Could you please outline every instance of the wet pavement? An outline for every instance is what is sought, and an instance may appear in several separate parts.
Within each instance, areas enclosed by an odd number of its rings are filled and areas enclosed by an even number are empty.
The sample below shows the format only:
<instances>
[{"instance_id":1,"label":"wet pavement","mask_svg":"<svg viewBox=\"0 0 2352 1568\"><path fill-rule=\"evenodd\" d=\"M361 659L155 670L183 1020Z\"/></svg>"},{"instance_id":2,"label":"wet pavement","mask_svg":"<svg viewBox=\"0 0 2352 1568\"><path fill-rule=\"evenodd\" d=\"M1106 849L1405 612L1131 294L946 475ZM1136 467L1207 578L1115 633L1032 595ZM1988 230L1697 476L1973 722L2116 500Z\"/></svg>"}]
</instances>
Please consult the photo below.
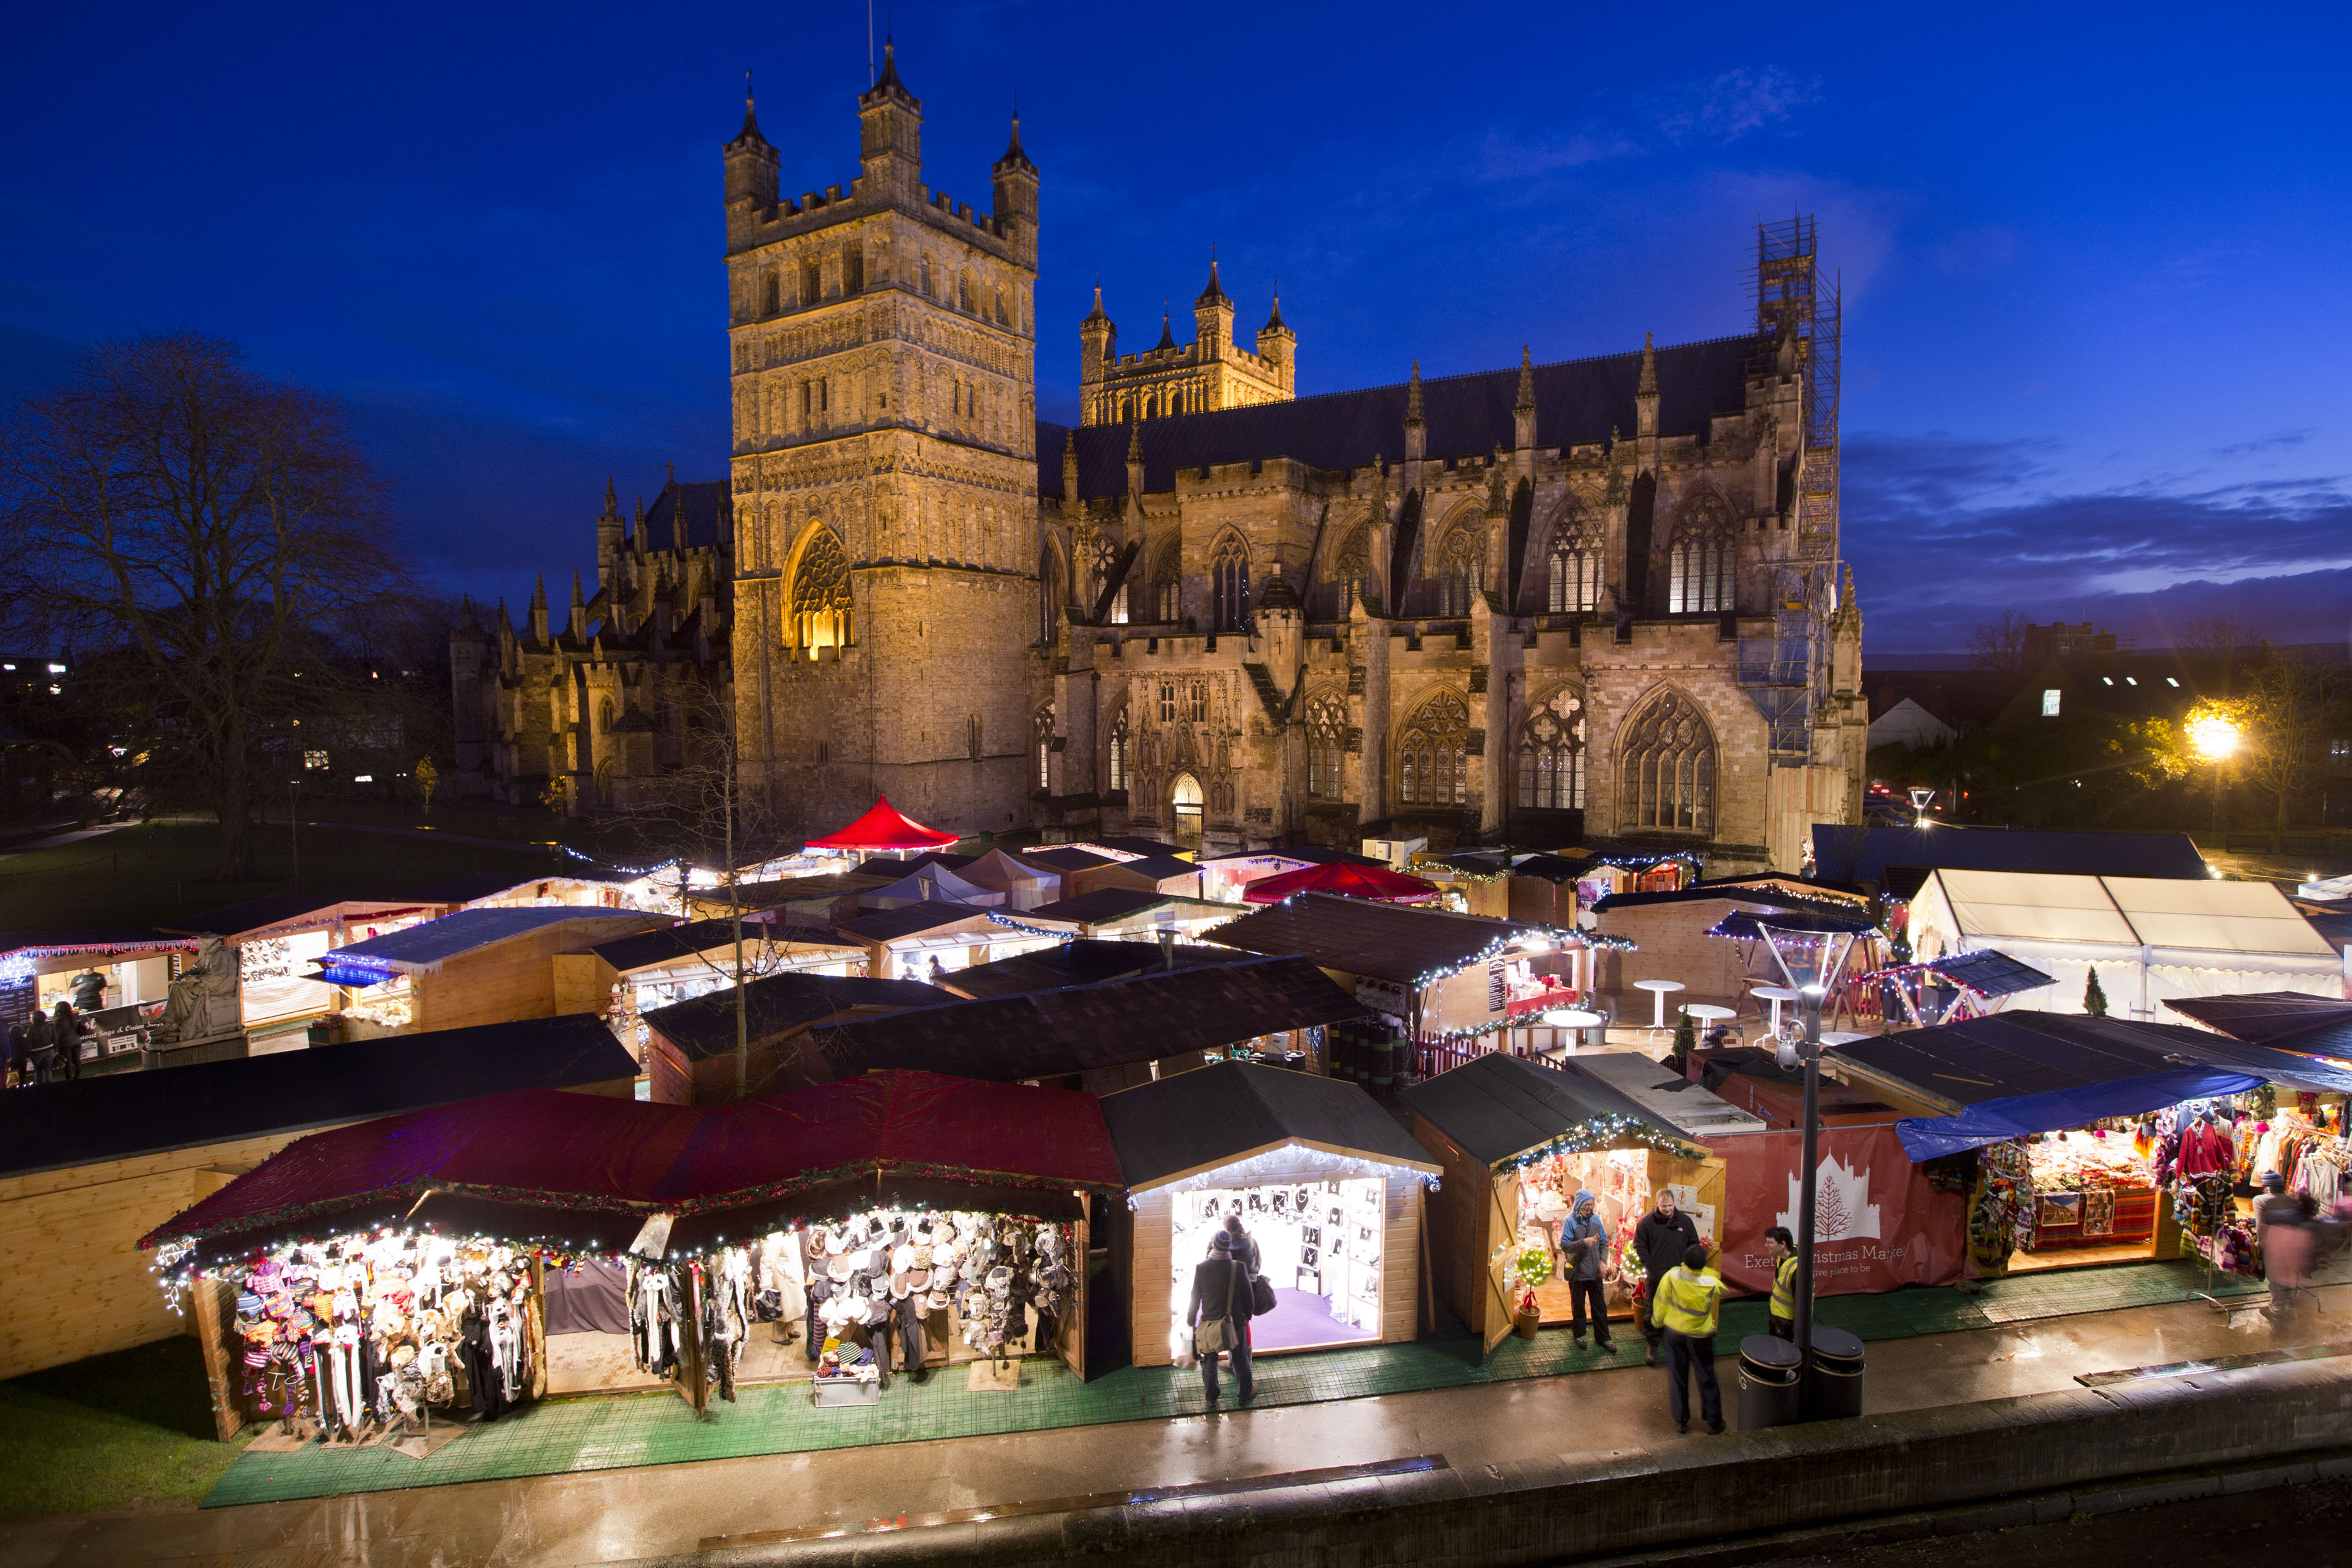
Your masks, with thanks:
<instances>
[{"instance_id":1,"label":"wet pavement","mask_svg":"<svg viewBox=\"0 0 2352 1568\"><path fill-rule=\"evenodd\" d=\"M412 1489L232 1509L0 1523L0 1559L17 1568L80 1568L84 1565L259 1563L277 1568L360 1563L455 1568L468 1564L576 1564L685 1551L814 1528L852 1531L947 1511L1068 1500L1141 1487L1198 1483L1439 1456L1456 1469L1548 1456L1625 1452L1713 1441L1699 1432L1678 1437L1666 1414L1663 1372L1637 1369L1165 1420ZM2190 1302L1887 1342L1871 1348L1865 1408L1884 1412L2063 1390L2081 1375L2352 1339L2352 1287L2333 1287L2280 1327L2253 1303L2222 1310Z\"/></svg>"}]
</instances>

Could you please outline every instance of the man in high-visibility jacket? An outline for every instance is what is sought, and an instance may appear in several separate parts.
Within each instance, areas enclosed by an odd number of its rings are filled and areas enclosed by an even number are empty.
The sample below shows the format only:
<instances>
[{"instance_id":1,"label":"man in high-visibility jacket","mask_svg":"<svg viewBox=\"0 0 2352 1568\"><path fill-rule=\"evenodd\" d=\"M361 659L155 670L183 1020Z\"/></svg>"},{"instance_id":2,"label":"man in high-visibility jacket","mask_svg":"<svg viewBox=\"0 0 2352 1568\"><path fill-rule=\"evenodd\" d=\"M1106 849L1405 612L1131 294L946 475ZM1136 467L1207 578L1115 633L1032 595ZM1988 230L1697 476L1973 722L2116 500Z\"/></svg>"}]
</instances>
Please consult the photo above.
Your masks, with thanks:
<instances>
[{"instance_id":1,"label":"man in high-visibility jacket","mask_svg":"<svg viewBox=\"0 0 2352 1568\"><path fill-rule=\"evenodd\" d=\"M1771 1226L1764 1233L1772 1262L1774 1282L1767 1313L1770 1333L1784 1340L1794 1342L1794 1313L1798 1269L1793 1234L1785 1226Z\"/></svg>"},{"instance_id":2,"label":"man in high-visibility jacket","mask_svg":"<svg viewBox=\"0 0 2352 1568\"><path fill-rule=\"evenodd\" d=\"M1717 1330L1723 1286L1718 1270L1709 1266L1707 1248L1700 1244L1686 1248L1682 1264L1669 1270L1661 1280L1654 1310L1663 1329L1670 1381L1670 1411L1680 1433L1689 1431L1688 1381L1695 1369L1700 1391L1701 1411L1710 1434L1720 1434L1725 1430L1720 1390L1714 1364L1714 1342Z\"/></svg>"}]
</instances>

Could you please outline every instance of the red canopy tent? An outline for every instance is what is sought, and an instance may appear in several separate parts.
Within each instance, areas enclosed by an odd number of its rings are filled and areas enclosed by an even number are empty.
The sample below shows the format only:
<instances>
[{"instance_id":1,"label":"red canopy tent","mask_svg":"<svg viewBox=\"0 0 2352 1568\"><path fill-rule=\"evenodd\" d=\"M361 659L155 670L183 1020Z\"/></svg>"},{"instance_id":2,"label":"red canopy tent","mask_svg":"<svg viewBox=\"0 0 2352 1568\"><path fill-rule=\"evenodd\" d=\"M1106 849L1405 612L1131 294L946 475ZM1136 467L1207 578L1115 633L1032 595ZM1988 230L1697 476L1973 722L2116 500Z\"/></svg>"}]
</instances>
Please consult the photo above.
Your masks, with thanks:
<instances>
[{"instance_id":1,"label":"red canopy tent","mask_svg":"<svg viewBox=\"0 0 2352 1568\"><path fill-rule=\"evenodd\" d=\"M935 830L911 820L890 805L886 796L878 796L876 805L851 824L831 836L807 840L807 848L865 851L941 848L958 842L959 835Z\"/></svg>"},{"instance_id":2,"label":"red canopy tent","mask_svg":"<svg viewBox=\"0 0 2352 1568\"><path fill-rule=\"evenodd\" d=\"M297 1142L142 1238L144 1247L190 1240L205 1258L226 1258L307 1235L404 1221L600 1251L625 1248L649 1215L675 1215L670 1247L696 1251L725 1235L752 1235L783 1214L822 1213L835 1195L866 1204L894 1194L950 1207L966 1188L1020 1189L1023 1207L1043 1214L1073 1206L1072 1193L1123 1194L1124 1178L1095 1096L1080 1092L895 1070L733 1105L697 1109L551 1090L521 1090L321 1131Z\"/></svg>"},{"instance_id":3,"label":"red canopy tent","mask_svg":"<svg viewBox=\"0 0 2352 1568\"><path fill-rule=\"evenodd\" d=\"M1395 903L1426 903L1439 900L1440 889L1424 880L1376 866L1336 862L1311 866L1253 881L1243 891L1244 901L1264 904L1276 903L1297 892L1317 892Z\"/></svg>"}]
</instances>

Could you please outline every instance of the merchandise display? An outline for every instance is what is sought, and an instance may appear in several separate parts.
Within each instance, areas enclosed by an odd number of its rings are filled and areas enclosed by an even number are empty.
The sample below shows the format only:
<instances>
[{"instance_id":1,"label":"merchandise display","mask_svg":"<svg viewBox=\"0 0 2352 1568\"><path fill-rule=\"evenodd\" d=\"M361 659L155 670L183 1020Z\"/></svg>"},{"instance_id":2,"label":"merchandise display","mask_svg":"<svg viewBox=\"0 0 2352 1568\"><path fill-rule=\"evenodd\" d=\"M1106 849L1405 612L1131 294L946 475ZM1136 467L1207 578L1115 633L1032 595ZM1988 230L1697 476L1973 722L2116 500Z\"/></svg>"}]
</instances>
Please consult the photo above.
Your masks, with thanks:
<instances>
[{"instance_id":1,"label":"merchandise display","mask_svg":"<svg viewBox=\"0 0 2352 1568\"><path fill-rule=\"evenodd\" d=\"M889 1369L911 1373L929 1360L950 1361L959 1342L975 1357L1001 1360L1052 1351L1065 1320L1074 1320L1078 1305L1075 1228L1064 1222L980 1212L877 1208L806 1230L808 1347L823 1375L856 1375L886 1381Z\"/></svg>"},{"instance_id":2,"label":"merchandise display","mask_svg":"<svg viewBox=\"0 0 2352 1568\"><path fill-rule=\"evenodd\" d=\"M2126 1133L2094 1129L2053 1134L2030 1144L2027 1151L2035 1210L2030 1250L2042 1252L2066 1248L2126 1245L2152 1239L2156 1225L2157 1190L2152 1173Z\"/></svg>"},{"instance_id":3,"label":"merchandise display","mask_svg":"<svg viewBox=\"0 0 2352 1568\"><path fill-rule=\"evenodd\" d=\"M1571 1309L1568 1282L1571 1262L1559 1247L1562 1226L1570 1219L1575 1194L1584 1190L1593 1194L1595 1215L1606 1228L1612 1252L1630 1247L1633 1226L1651 1206L1655 1189L1651 1170L1651 1150L1638 1148L1589 1151L1544 1156L1518 1171L1519 1244L1522 1250L1514 1270L1517 1284L1531 1289L1546 1321L1568 1321ZM1604 1300L1612 1314L1632 1313L1633 1287L1644 1277L1638 1263L1621 1268L1604 1268Z\"/></svg>"},{"instance_id":4,"label":"merchandise display","mask_svg":"<svg viewBox=\"0 0 2352 1568\"><path fill-rule=\"evenodd\" d=\"M493 1420L530 1393L543 1340L532 1276L538 1254L501 1245L388 1229L282 1247L216 1273L236 1291L235 1329L242 1342L242 1398L254 1416L281 1418L289 1429L350 1443L422 1424L427 1406L453 1410L463 1402L482 1420Z\"/></svg>"},{"instance_id":5,"label":"merchandise display","mask_svg":"<svg viewBox=\"0 0 2352 1568\"><path fill-rule=\"evenodd\" d=\"M1257 1252L1257 1273L1276 1289L1276 1310L1252 1323L1253 1348L1259 1351L1365 1342L1381 1336L1386 1183L1377 1176L1181 1193L1174 1195L1171 1234L1170 1303L1174 1334L1183 1334L1195 1266L1208 1256L1211 1234L1236 1215Z\"/></svg>"}]
</instances>

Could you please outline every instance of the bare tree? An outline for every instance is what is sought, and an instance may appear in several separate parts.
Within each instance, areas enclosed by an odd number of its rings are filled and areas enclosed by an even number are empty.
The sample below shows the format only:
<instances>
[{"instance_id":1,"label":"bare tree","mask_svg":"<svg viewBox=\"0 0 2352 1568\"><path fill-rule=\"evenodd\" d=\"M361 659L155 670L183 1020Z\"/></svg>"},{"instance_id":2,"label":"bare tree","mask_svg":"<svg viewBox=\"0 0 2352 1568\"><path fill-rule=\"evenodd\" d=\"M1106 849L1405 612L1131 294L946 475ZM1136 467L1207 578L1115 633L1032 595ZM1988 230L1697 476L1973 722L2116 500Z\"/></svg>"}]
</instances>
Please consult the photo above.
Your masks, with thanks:
<instances>
[{"instance_id":1,"label":"bare tree","mask_svg":"<svg viewBox=\"0 0 2352 1568\"><path fill-rule=\"evenodd\" d=\"M2022 671L2025 662L2027 620L2019 612L2006 611L1997 620L1978 625L1970 631L1969 647L1973 665L1979 668L2015 673Z\"/></svg>"},{"instance_id":2,"label":"bare tree","mask_svg":"<svg viewBox=\"0 0 2352 1568\"><path fill-rule=\"evenodd\" d=\"M747 952L740 877L741 867L759 864L797 847L799 842L763 802L764 792L746 788L732 709L715 694L709 694L688 710L681 763L656 779L629 781L619 799L599 807L609 831L625 841L632 854L676 863L682 901L688 895L695 868L716 868L727 891L735 942L729 975L734 987L736 1021L736 1091L739 1099L748 1091L748 1016L745 984L764 966Z\"/></svg>"},{"instance_id":3,"label":"bare tree","mask_svg":"<svg viewBox=\"0 0 2352 1568\"><path fill-rule=\"evenodd\" d=\"M2273 799L2275 829L2284 831L2294 802L2318 783L2324 763L2324 749L2345 703L2340 680L2333 673L2300 658L2272 652L2249 672L2242 773L2249 782Z\"/></svg>"},{"instance_id":4,"label":"bare tree","mask_svg":"<svg viewBox=\"0 0 2352 1568\"><path fill-rule=\"evenodd\" d=\"M0 588L0 612L17 634L121 651L110 704L147 714L154 733L153 767L215 807L219 821L215 876L224 880L250 880L254 860L247 828L261 749L277 725L315 706L336 675L320 635L365 612L398 578L377 481L351 438L341 405L314 390L255 374L231 342L184 331L103 343L91 350L69 384L21 404L0 427L0 496L21 563L38 565Z\"/></svg>"},{"instance_id":5,"label":"bare tree","mask_svg":"<svg viewBox=\"0 0 2352 1568\"><path fill-rule=\"evenodd\" d=\"M2257 639L2250 628L2232 614L2222 612L2189 620L2181 626L2178 637L2179 648L2203 658L2225 661L2235 658L2251 648Z\"/></svg>"}]
</instances>

